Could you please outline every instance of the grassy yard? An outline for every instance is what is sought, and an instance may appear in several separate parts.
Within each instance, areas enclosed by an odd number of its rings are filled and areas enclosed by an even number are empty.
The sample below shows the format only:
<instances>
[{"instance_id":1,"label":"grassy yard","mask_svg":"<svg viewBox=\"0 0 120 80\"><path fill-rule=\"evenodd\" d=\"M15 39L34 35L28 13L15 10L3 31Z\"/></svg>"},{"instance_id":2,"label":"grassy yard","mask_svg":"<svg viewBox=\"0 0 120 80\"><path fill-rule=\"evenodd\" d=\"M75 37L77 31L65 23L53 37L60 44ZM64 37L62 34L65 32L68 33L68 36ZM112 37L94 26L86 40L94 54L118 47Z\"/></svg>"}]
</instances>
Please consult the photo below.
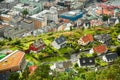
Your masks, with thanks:
<instances>
[{"instance_id":1,"label":"grassy yard","mask_svg":"<svg viewBox=\"0 0 120 80\"><path fill-rule=\"evenodd\" d=\"M63 61L67 59L64 57L49 57L51 58L46 58L41 61L46 62L58 62L56 61L60 62L58 61Z\"/></svg>"},{"instance_id":2,"label":"grassy yard","mask_svg":"<svg viewBox=\"0 0 120 80\"><path fill-rule=\"evenodd\" d=\"M99 29L89 29L81 30L82 29L78 29L71 31L67 31L53 32L41 34L35 37L34 36L30 36L19 39L9 40L6 39L6 40L0 43L4 45L0 47L3 48L10 48L12 50L16 50L16 49L20 50L24 50L23 51L29 48L29 45L34 42L34 41L39 39L42 38L46 45L49 46L50 46L50 45L53 40L61 35L65 36L67 40L67 42L68 42L75 46L76 49L76 46L80 46L77 43L77 41L80 37L85 35L86 34L95 34L93 35L97 34L98 30L101 34L104 33L106 33L106 30L104 30L100 29L102 31L99 31ZM53 52L54 54L54 50L58 55L62 56L67 53L68 54L72 52L73 51L75 51L72 48L68 47L63 48L59 50L55 49L52 47L49 48L45 50L47 51L42 53L41 51L40 53L44 54L45 53L50 55L49 52ZM38 54L30 55L32 54L27 55L29 54L26 55L26 59L35 63L35 64L39 64L42 63L38 60L37 60L39 57L39 53ZM42 59L46 62L51 62L65 60L67 59L64 57L54 57L44 58L44 56L42 57L45 59ZM113 29L109 30L111 29L107 29L108 33L111 33L112 37L112 43L113 41L114 45L118 45L119 43L120 42L116 42L116 36L118 35L114 30L116 29L111 30ZM101 67L102 66L106 65L106 63L102 62L100 62ZM88 54L87 55L83 55L89 57L93 55ZM15 43L18 42L17 44ZM74 45L73 43L74 41ZM83 48L85 48L84 46ZM89 45L88 46L89 48Z\"/></svg>"},{"instance_id":3,"label":"grassy yard","mask_svg":"<svg viewBox=\"0 0 120 80\"><path fill-rule=\"evenodd\" d=\"M24 56L26 57L25 58L30 62L32 62L36 65L39 65L40 63L40 61L39 61L33 57L29 54L28 54Z\"/></svg>"},{"instance_id":4,"label":"grassy yard","mask_svg":"<svg viewBox=\"0 0 120 80\"><path fill-rule=\"evenodd\" d=\"M85 34L94 34L95 32L95 31L88 29L86 29L82 32Z\"/></svg>"},{"instance_id":5,"label":"grassy yard","mask_svg":"<svg viewBox=\"0 0 120 80\"><path fill-rule=\"evenodd\" d=\"M103 67L108 65L108 63L103 61L104 60L100 60L100 66L104 66Z\"/></svg>"},{"instance_id":6,"label":"grassy yard","mask_svg":"<svg viewBox=\"0 0 120 80\"><path fill-rule=\"evenodd\" d=\"M46 39L43 39L46 45L52 44L51 43L51 41Z\"/></svg>"}]
</instances>

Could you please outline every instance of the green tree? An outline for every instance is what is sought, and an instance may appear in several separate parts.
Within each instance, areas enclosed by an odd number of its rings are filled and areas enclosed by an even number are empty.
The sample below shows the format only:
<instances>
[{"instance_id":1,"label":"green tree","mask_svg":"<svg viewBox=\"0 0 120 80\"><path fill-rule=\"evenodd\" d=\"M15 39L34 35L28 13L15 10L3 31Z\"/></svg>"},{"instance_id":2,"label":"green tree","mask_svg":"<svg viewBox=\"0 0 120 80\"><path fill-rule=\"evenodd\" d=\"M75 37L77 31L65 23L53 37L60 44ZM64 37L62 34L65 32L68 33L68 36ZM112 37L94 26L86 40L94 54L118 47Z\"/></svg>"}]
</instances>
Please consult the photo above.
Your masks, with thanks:
<instances>
[{"instance_id":1,"label":"green tree","mask_svg":"<svg viewBox=\"0 0 120 80\"><path fill-rule=\"evenodd\" d=\"M98 71L98 73L96 75L96 80L119 80L120 78L120 58L118 58L114 63L113 65L103 69L104 70Z\"/></svg>"},{"instance_id":2,"label":"green tree","mask_svg":"<svg viewBox=\"0 0 120 80\"><path fill-rule=\"evenodd\" d=\"M115 51L116 51L116 52L120 57L120 47L117 47Z\"/></svg>"},{"instance_id":3,"label":"green tree","mask_svg":"<svg viewBox=\"0 0 120 80\"><path fill-rule=\"evenodd\" d=\"M27 80L27 79L29 76L29 69L27 67L22 73L22 78L21 76L20 80Z\"/></svg>"},{"instance_id":4,"label":"green tree","mask_svg":"<svg viewBox=\"0 0 120 80\"><path fill-rule=\"evenodd\" d=\"M19 80L19 73L15 72L13 72L9 75L11 76L7 79L10 80Z\"/></svg>"},{"instance_id":5,"label":"green tree","mask_svg":"<svg viewBox=\"0 0 120 80\"><path fill-rule=\"evenodd\" d=\"M22 12L23 18L27 17L25 16L29 14L29 13L27 9L24 9Z\"/></svg>"},{"instance_id":6,"label":"green tree","mask_svg":"<svg viewBox=\"0 0 120 80\"><path fill-rule=\"evenodd\" d=\"M115 31L118 33L120 33L120 23L117 24L113 27L115 27Z\"/></svg>"},{"instance_id":7,"label":"green tree","mask_svg":"<svg viewBox=\"0 0 120 80\"><path fill-rule=\"evenodd\" d=\"M32 79L37 80L49 79L51 77L49 76L50 66L48 65L42 65L38 66L39 67L35 70L34 74L29 77L28 80L34 80Z\"/></svg>"},{"instance_id":8,"label":"green tree","mask_svg":"<svg viewBox=\"0 0 120 80\"><path fill-rule=\"evenodd\" d=\"M70 31L74 30L73 29L72 25L71 27L70 25Z\"/></svg>"},{"instance_id":9,"label":"green tree","mask_svg":"<svg viewBox=\"0 0 120 80\"><path fill-rule=\"evenodd\" d=\"M97 73L94 72L87 72L85 75L85 80L96 80L95 76L97 76L95 74Z\"/></svg>"},{"instance_id":10,"label":"green tree","mask_svg":"<svg viewBox=\"0 0 120 80\"><path fill-rule=\"evenodd\" d=\"M5 45L5 41L3 40L4 41L0 41L0 46L4 46Z\"/></svg>"},{"instance_id":11,"label":"green tree","mask_svg":"<svg viewBox=\"0 0 120 80\"><path fill-rule=\"evenodd\" d=\"M103 14L102 19L103 21L107 21L109 17L110 16L104 15Z\"/></svg>"}]
</instances>

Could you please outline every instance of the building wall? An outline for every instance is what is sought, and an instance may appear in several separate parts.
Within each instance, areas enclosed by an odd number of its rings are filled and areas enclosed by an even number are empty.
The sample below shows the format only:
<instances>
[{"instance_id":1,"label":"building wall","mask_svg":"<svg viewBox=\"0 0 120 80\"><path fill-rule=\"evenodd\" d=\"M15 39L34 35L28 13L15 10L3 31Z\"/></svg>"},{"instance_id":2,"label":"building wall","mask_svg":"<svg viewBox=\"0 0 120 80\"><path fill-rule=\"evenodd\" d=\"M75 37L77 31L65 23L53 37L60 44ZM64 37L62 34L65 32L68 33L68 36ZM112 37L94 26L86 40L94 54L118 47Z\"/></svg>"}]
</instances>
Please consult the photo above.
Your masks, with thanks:
<instances>
[{"instance_id":1,"label":"building wall","mask_svg":"<svg viewBox=\"0 0 120 80\"><path fill-rule=\"evenodd\" d=\"M41 22L37 20L33 20L34 22L34 28L37 29L41 27L42 26L42 22Z\"/></svg>"},{"instance_id":2,"label":"building wall","mask_svg":"<svg viewBox=\"0 0 120 80\"><path fill-rule=\"evenodd\" d=\"M4 31L6 27L7 29L7 25L5 28L5 26L1 28L0 29L0 37L3 37L4 35Z\"/></svg>"},{"instance_id":3,"label":"building wall","mask_svg":"<svg viewBox=\"0 0 120 80\"><path fill-rule=\"evenodd\" d=\"M24 70L26 66L27 63L25 59L25 56L24 56L21 61L19 65L20 65L20 70Z\"/></svg>"},{"instance_id":4,"label":"building wall","mask_svg":"<svg viewBox=\"0 0 120 80\"><path fill-rule=\"evenodd\" d=\"M47 26L47 18L45 17L43 21L37 20L38 19L33 19L34 25L34 29L36 29Z\"/></svg>"},{"instance_id":5,"label":"building wall","mask_svg":"<svg viewBox=\"0 0 120 80\"><path fill-rule=\"evenodd\" d=\"M79 62L77 62L79 67L81 67L79 58L78 61Z\"/></svg>"},{"instance_id":6,"label":"building wall","mask_svg":"<svg viewBox=\"0 0 120 80\"><path fill-rule=\"evenodd\" d=\"M8 17L0 16L0 19L6 22L10 21L12 18L13 17Z\"/></svg>"},{"instance_id":7,"label":"building wall","mask_svg":"<svg viewBox=\"0 0 120 80\"><path fill-rule=\"evenodd\" d=\"M15 24L17 23L13 24L16 25L14 27L10 27L5 29L4 34L5 37L13 39L14 38L20 38L26 33L30 32L34 30L34 23L33 22L31 23L27 23L22 21L20 24L20 25Z\"/></svg>"},{"instance_id":8,"label":"building wall","mask_svg":"<svg viewBox=\"0 0 120 80\"><path fill-rule=\"evenodd\" d=\"M78 44L82 45L86 45L90 42L89 41L85 43L80 37L80 40L78 40Z\"/></svg>"},{"instance_id":9,"label":"building wall","mask_svg":"<svg viewBox=\"0 0 120 80\"><path fill-rule=\"evenodd\" d=\"M14 2L6 3L5 1L0 3L0 8L5 8L10 9L17 4L18 4L19 0L15 0Z\"/></svg>"},{"instance_id":10,"label":"building wall","mask_svg":"<svg viewBox=\"0 0 120 80\"><path fill-rule=\"evenodd\" d=\"M52 44L53 47L57 49L60 49L60 45L57 44L56 41L53 41Z\"/></svg>"},{"instance_id":11,"label":"building wall","mask_svg":"<svg viewBox=\"0 0 120 80\"><path fill-rule=\"evenodd\" d=\"M66 41L60 44L60 48L62 48L66 46Z\"/></svg>"},{"instance_id":12,"label":"building wall","mask_svg":"<svg viewBox=\"0 0 120 80\"><path fill-rule=\"evenodd\" d=\"M10 71L12 72L20 70L20 66L18 65L16 66L11 68Z\"/></svg>"},{"instance_id":13,"label":"building wall","mask_svg":"<svg viewBox=\"0 0 120 80\"><path fill-rule=\"evenodd\" d=\"M93 48L88 52L91 54L95 53L94 52Z\"/></svg>"},{"instance_id":14,"label":"building wall","mask_svg":"<svg viewBox=\"0 0 120 80\"><path fill-rule=\"evenodd\" d=\"M52 14L52 11L44 15L47 17L47 20L51 20L55 22L58 22L58 14L53 12Z\"/></svg>"},{"instance_id":15,"label":"building wall","mask_svg":"<svg viewBox=\"0 0 120 80\"><path fill-rule=\"evenodd\" d=\"M83 16L83 12L80 12L80 13L74 16L69 16L62 14L61 13L60 18L67 19L69 19L71 21L75 21Z\"/></svg>"},{"instance_id":16,"label":"building wall","mask_svg":"<svg viewBox=\"0 0 120 80\"><path fill-rule=\"evenodd\" d=\"M102 58L105 62L109 62L108 61L104 55Z\"/></svg>"},{"instance_id":17,"label":"building wall","mask_svg":"<svg viewBox=\"0 0 120 80\"><path fill-rule=\"evenodd\" d=\"M43 9L43 4L40 2L33 2L36 0L31 1L33 0L29 1L31 0L19 0L21 4L22 3L25 4L25 3L37 6L35 9L30 11L30 13L35 14Z\"/></svg>"}]
</instances>

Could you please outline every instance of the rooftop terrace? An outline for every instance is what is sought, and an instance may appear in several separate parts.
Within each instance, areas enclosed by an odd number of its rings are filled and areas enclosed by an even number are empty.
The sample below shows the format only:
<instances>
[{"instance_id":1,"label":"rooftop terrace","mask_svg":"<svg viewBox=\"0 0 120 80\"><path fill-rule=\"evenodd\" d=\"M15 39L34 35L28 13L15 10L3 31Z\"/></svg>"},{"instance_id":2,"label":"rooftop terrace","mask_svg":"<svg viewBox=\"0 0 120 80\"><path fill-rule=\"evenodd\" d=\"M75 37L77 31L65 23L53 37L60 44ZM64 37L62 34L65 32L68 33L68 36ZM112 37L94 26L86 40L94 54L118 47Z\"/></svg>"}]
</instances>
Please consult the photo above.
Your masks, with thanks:
<instances>
[{"instance_id":1,"label":"rooftop terrace","mask_svg":"<svg viewBox=\"0 0 120 80\"><path fill-rule=\"evenodd\" d=\"M7 56L0 60L0 71L8 70L19 65L21 61L21 60L24 56L25 53L24 53L20 51L17 50L13 52Z\"/></svg>"}]
</instances>

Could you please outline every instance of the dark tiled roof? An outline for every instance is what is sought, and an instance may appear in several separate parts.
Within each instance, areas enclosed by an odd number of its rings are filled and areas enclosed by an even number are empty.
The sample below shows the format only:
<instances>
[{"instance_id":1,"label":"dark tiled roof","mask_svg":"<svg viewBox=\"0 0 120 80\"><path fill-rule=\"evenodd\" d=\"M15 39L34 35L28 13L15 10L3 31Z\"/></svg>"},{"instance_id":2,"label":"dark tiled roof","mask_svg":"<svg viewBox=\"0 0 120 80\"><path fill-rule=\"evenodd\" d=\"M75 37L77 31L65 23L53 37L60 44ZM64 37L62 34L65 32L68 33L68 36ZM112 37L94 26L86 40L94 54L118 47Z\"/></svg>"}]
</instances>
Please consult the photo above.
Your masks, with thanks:
<instances>
[{"instance_id":1,"label":"dark tiled roof","mask_svg":"<svg viewBox=\"0 0 120 80\"><path fill-rule=\"evenodd\" d=\"M80 60L80 65L82 66L86 66L95 65L95 58L93 57L87 57L89 58L85 57L87 58L82 58L78 59Z\"/></svg>"},{"instance_id":2,"label":"dark tiled roof","mask_svg":"<svg viewBox=\"0 0 120 80\"><path fill-rule=\"evenodd\" d=\"M95 39L98 40L106 41L111 40L111 36L108 34L103 34L95 36Z\"/></svg>"},{"instance_id":3,"label":"dark tiled roof","mask_svg":"<svg viewBox=\"0 0 120 80\"><path fill-rule=\"evenodd\" d=\"M6 72L4 73L0 73L0 80L8 80L9 76L10 76L10 72Z\"/></svg>"},{"instance_id":4,"label":"dark tiled roof","mask_svg":"<svg viewBox=\"0 0 120 80\"><path fill-rule=\"evenodd\" d=\"M114 60L118 57L117 53L109 53L111 54L106 54L105 56L109 62L109 60Z\"/></svg>"},{"instance_id":5,"label":"dark tiled roof","mask_svg":"<svg viewBox=\"0 0 120 80\"><path fill-rule=\"evenodd\" d=\"M54 40L59 44L60 44L66 41L66 38L63 36L61 36L58 38Z\"/></svg>"},{"instance_id":6,"label":"dark tiled roof","mask_svg":"<svg viewBox=\"0 0 120 80\"><path fill-rule=\"evenodd\" d=\"M118 19L116 18L110 18L110 23L116 23L114 22Z\"/></svg>"}]
</instances>

